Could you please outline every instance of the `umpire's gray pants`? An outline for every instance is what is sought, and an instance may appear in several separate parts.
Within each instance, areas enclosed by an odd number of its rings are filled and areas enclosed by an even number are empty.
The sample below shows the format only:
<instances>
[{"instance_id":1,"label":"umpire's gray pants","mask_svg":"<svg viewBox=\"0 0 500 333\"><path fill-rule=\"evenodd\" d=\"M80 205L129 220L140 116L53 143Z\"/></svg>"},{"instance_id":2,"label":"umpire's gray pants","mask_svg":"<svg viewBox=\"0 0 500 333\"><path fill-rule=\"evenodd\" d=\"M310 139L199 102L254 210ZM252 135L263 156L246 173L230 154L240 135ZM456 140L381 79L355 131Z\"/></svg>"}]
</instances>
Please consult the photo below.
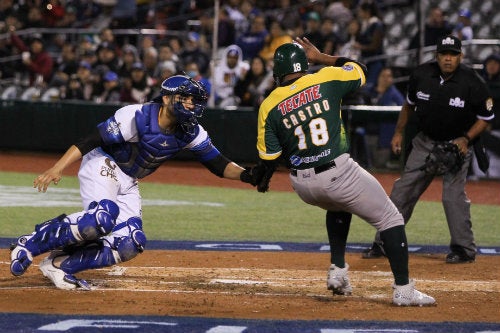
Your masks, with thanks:
<instances>
[{"instance_id":1,"label":"umpire's gray pants","mask_svg":"<svg viewBox=\"0 0 500 333\"><path fill-rule=\"evenodd\" d=\"M476 246L472 229L470 209L470 201L465 192L465 187L468 170L472 155L472 150L470 147L461 170L460 169L456 174L448 173L443 174L443 182L442 201L451 238L450 243L450 247L451 251L468 255L474 257L476 253ZM412 141L413 146L401 177L394 184L390 197L403 216L406 224L408 222L413 212L414 208L423 192L428 188L435 176L427 174L423 171L417 169L424 164L426 158L433 147L435 142L420 132Z\"/></svg>"}]
</instances>

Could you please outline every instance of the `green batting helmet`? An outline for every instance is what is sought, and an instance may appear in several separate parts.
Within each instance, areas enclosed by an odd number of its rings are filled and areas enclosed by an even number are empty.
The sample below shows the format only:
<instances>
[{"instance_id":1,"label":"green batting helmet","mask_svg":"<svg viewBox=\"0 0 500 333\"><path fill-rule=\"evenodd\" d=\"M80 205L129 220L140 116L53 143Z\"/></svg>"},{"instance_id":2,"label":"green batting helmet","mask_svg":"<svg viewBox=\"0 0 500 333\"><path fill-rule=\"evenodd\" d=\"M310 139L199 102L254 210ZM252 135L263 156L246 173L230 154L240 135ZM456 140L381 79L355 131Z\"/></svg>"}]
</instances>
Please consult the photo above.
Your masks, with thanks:
<instances>
[{"instance_id":1,"label":"green batting helmet","mask_svg":"<svg viewBox=\"0 0 500 333\"><path fill-rule=\"evenodd\" d=\"M274 60L273 75L278 82L279 83L284 76L291 73L304 72L308 71L308 63L306 55L304 49L299 44L293 43L289 43L281 45L277 48L274 54Z\"/></svg>"}]
</instances>

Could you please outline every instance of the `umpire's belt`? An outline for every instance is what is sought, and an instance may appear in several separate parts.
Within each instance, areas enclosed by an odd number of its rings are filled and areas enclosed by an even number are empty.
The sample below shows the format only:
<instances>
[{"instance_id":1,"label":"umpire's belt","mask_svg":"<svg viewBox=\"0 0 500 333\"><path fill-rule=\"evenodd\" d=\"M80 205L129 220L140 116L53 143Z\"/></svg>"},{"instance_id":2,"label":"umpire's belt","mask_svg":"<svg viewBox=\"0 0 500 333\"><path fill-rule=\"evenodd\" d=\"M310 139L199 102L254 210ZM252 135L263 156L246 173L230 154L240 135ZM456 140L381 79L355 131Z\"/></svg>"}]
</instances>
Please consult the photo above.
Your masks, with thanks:
<instances>
[{"instance_id":1,"label":"umpire's belt","mask_svg":"<svg viewBox=\"0 0 500 333\"><path fill-rule=\"evenodd\" d=\"M336 164L334 160L331 160L331 161L316 167L314 167L314 170L315 174L318 174L328 170L336 167ZM290 171L291 175L296 176L297 176L297 169L290 169Z\"/></svg>"}]
</instances>

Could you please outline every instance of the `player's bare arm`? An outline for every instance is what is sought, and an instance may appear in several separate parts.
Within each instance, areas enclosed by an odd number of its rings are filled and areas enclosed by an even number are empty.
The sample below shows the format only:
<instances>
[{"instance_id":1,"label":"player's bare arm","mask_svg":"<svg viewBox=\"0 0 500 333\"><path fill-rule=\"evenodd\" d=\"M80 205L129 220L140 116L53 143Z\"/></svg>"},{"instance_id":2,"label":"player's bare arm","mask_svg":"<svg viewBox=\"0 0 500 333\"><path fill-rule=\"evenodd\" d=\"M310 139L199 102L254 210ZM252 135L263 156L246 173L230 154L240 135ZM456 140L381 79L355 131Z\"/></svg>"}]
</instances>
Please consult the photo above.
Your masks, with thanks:
<instances>
[{"instance_id":1,"label":"player's bare arm","mask_svg":"<svg viewBox=\"0 0 500 333\"><path fill-rule=\"evenodd\" d=\"M228 163L224 170L223 177L228 179L235 180L240 180L240 176L241 174L245 169L242 167L233 162L229 162L231 163Z\"/></svg>"},{"instance_id":2,"label":"player's bare arm","mask_svg":"<svg viewBox=\"0 0 500 333\"><path fill-rule=\"evenodd\" d=\"M330 66L334 66L339 58L342 58L338 56L333 56L320 52L318 48L311 43L307 38L296 37L295 41L300 45L301 45L306 53L306 56L309 62L326 65Z\"/></svg>"},{"instance_id":3,"label":"player's bare arm","mask_svg":"<svg viewBox=\"0 0 500 333\"><path fill-rule=\"evenodd\" d=\"M465 155L467 152L470 141L472 140L485 130L489 126L488 122L485 121L481 119L478 119L473 125L464 135L453 140L453 143L457 145L462 154Z\"/></svg>"},{"instance_id":4,"label":"player's bare arm","mask_svg":"<svg viewBox=\"0 0 500 333\"><path fill-rule=\"evenodd\" d=\"M62 173L66 167L79 160L82 156L81 152L77 147L73 145L66 152L54 165L49 169L35 178L33 183L33 187L38 189L39 192L45 192L52 181L56 186L62 177Z\"/></svg>"},{"instance_id":5,"label":"player's bare arm","mask_svg":"<svg viewBox=\"0 0 500 333\"><path fill-rule=\"evenodd\" d=\"M403 105L401 110L399 114L395 130L391 143L392 151L396 154L400 154L403 140L403 134L410 115L411 115L415 107L409 104L406 101Z\"/></svg>"}]
</instances>

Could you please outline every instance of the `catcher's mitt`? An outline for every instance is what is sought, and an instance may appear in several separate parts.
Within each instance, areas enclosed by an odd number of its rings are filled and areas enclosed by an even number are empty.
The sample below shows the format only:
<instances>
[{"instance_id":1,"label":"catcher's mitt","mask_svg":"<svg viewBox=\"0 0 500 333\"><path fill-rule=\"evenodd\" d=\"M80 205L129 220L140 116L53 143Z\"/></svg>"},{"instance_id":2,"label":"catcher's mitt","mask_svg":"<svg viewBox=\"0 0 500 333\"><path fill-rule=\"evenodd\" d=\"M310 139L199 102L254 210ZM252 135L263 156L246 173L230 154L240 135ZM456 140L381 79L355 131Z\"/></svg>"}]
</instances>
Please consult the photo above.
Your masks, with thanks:
<instances>
[{"instance_id":1,"label":"catcher's mitt","mask_svg":"<svg viewBox=\"0 0 500 333\"><path fill-rule=\"evenodd\" d=\"M458 172L461 168L464 162L464 157L460 151L457 145L451 142L446 141L442 142L436 142L433 148L430 152L426 159L425 164L419 169L424 171L428 174L437 175L442 175L448 172L453 173Z\"/></svg>"}]
</instances>

